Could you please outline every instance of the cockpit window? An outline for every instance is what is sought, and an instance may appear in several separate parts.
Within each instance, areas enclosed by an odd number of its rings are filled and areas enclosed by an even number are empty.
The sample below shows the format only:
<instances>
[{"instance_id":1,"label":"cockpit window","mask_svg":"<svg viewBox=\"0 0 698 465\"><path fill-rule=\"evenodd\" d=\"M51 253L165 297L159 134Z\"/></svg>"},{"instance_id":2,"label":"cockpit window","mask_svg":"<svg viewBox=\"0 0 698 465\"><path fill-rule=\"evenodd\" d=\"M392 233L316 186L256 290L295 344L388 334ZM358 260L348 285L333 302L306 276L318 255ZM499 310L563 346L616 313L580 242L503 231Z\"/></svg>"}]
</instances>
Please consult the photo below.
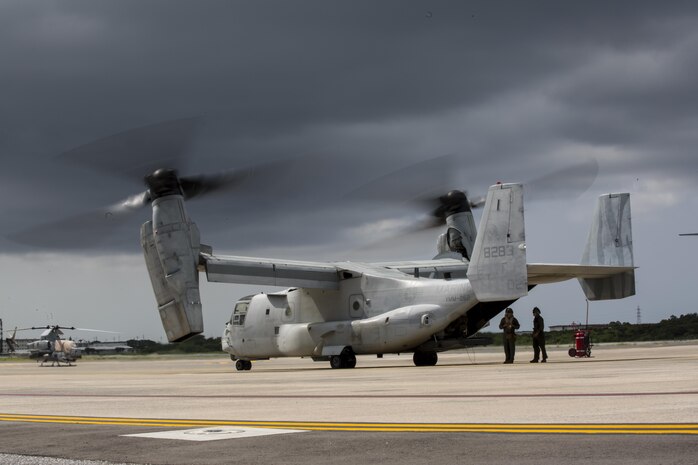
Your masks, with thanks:
<instances>
[{"instance_id":1,"label":"cockpit window","mask_svg":"<svg viewBox=\"0 0 698 465\"><path fill-rule=\"evenodd\" d=\"M238 325L242 326L244 323L248 308L249 304L248 302L240 302L235 305L232 317L232 325Z\"/></svg>"}]
</instances>

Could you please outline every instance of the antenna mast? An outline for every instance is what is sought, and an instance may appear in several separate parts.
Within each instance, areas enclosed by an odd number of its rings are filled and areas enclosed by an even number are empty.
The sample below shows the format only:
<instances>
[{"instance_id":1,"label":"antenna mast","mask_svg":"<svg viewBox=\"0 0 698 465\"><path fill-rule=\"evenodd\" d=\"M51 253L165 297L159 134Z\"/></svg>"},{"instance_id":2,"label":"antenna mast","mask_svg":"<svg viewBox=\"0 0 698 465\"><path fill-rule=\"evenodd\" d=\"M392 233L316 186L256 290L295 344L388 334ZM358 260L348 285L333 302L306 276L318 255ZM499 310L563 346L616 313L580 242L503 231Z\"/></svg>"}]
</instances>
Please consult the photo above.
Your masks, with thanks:
<instances>
[{"instance_id":1,"label":"antenna mast","mask_svg":"<svg viewBox=\"0 0 698 465\"><path fill-rule=\"evenodd\" d=\"M589 310L589 301L590 300L586 299L586 314L585 329L588 330Z\"/></svg>"}]
</instances>

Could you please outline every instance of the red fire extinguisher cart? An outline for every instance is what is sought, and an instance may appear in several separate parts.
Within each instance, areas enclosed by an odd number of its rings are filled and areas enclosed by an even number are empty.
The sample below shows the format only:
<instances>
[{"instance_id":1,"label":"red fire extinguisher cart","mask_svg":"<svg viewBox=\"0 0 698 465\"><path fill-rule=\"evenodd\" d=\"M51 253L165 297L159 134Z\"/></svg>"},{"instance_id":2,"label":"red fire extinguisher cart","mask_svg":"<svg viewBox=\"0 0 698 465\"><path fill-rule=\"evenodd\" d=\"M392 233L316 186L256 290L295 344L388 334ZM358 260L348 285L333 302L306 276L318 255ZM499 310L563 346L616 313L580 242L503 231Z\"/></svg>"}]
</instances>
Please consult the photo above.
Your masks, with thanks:
<instances>
[{"instance_id":1,"label":"red fire extinguisher cart","mask_svg":"<svg viewBox=\"0 0 698 465\"><path fill-rule=\"evenodd\" d=\"M588 328L589 302L590 301L586 300L586 329L579 328L574 334L574 347L569 349L568 354L571 357L590 357L592 344L591 339L591 333Z\"/></svg>"},{"instance_id":2,"label":"red fire extinguisher cart","mask_svg":"<svg viewBox=\"0 0 698 465\"><path fill-rule=\"evenodd\" d=\"M592 347L590 331L580 329L575 332L574 339L574 347L570 348L568 353L570 357L591 357L591 347Z\"/></svg>"}]
</instances>

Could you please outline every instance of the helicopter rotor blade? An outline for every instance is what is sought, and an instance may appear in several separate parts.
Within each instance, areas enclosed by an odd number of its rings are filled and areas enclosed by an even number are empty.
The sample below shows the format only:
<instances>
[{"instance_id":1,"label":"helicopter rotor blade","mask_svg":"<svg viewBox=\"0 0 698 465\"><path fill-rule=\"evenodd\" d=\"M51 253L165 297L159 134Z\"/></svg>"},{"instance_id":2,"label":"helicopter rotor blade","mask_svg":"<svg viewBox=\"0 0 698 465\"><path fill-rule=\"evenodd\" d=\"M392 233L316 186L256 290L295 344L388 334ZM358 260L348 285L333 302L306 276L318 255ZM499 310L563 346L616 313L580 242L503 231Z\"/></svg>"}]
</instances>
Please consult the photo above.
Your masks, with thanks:
<instances>
[{"instance_id":1,"label":"helicopter rotor blade","mask_svg":"<svg viewBox=\"0 0 698 465\"><path fill-rule=\"evenodd\" d=\"M362 202L396 204L408 214L429 213L442 223L446 209L437 202L449 189L463 187L465 181L454 179L466 163L463 157L451 154L425 160L384 175L357 189L352 189L366 178L346 160L312 154L296 158L291 169L264 165L210 175L177 175L178 190L187 200L234 189L236 195L223 214L213 206L204 205L202 211L210 214L226 233L235 227L237 246L262 244L265 236L276 232L272 226L261 233L251 231L251 225L288 219L287 224L306 229L306 223L298 216L308 214L309 204L315 212L325 209L353 228L361 219L351 223L345 219L365 218L376 212L384 212L383 208L374 208L365 216ZM63 153L57 159L105 172L142 180L143 176L163 169L181 172L193 145L193 138L202 118L183 118L141 127L102 138ZM8 238L15 242L52 249L87 249L99 246L101 251L139 246L137 236L116 236L117 227L136 226L137 212L151 201L152 192L145 191L110 205L9 234ZM484 205L484 198L472 197L470 209ZM299 242L308 241L309 234L303 232L294 239ZM416 225L417 230L439 222L430 220ZM342 179L337 176L324 176L325 172L341 173ZM285 237L290 242L292 232L290 227ZM356 173L356 183L348 173ZM353 215L343 215L344 209Z\"/></svg>"},{"instance_id":2,"label":"helicopter rotor blade","mask_svg":"<svg viewBox=\"0 0 698 465\"><path fill-rule=\"evenodd\" d=\"M68 217L57 221L45 223L8 235L7 238L17 243L41 247L70 249L96 245L102 241L122 225L126 223L139 211L150 202L149 192L145 191L110 205L98 208L81 214Z\"/></svg>"},{"instance_id":3,"label":"helicopter rotor blade","mask_svg":"<svg viewBox=\"0 0 698 465\"><path fill-rule=\"evenodd\" d=\"M524 183L525 195L526 202L543 200L555 196L559 196L561 192L567 197L578 197L588 190L597 178L599 169L598 162L594 157L577 164L556 170Z\"/></svg>"},{"instance_id":4,"label":"helicopter rotor blade","mask_svg":"<svg viewBox=\"0 0 698 465\"><path fill-rule=\"evenodd\" d=\"M80 331L99 332L105 333L120 334L120 332L111 331L105 330L94 329L82 328L72 327L70 328L65 328L63 329L68 329Z\"/></svg>"},{"instance_id":5,"label":"helicopter rotor blade","mask_svg":"<svg viewBox=\"0 0 698 465\"><path fill-rule=\"evenodd\" d=\"M285 159L280 159L238 169L207 175L183 176L178 178L183 195L186 200L201 196L249 187L256 188L260 185L269 185L284 177L285 170L296 164L297 160ZM273 192L266 195L273 196L277 194ZM259 192L258 197L266 194Z\"/></svg>"},{"instance_id":6,"label":"helicopter rotor blade","mask_svg":"<svg viewBox=\"0 0 698 465\"><path fill-rule=\"evenodd\" d=\"M411 165L372 181L366 185L364 196L373 200L381 200L400 204L428 215L429 219L421 218L408 225L402 225L400 229L392 232L389 239L399 238L405 240L412 236L416 236L426 229L443 227L449 215L458 211L465 211L467 202L471 210L483 207L486 200L484 196L469 198L467 191L454 190L445 195L442 190L440 195L434 186L438 185L438 179L428 179L432 174L445 172L447 166L454 166L455 155L447 155ZM593 184L598 174L598 162L593 159L554 171L528 182L524 183L527 201L537 201L561 195L574 197L582 194ZM421 195L411 195L409 187L400 189L397 180L403 177L409 179L418 173L423 173L418 187L424 191ZM361 248L370 249L383 242L383 238L377 241ZM360 198L364 186L355 191Z\"/></svg>"},{"instance_id":7,"label":"helicopter rotor blade","mask_svg":"<svg viewBox=\"0 0 698 465\"><path fill-rule=\"evenodd\" d=\"M64 152L57 157L58 161L71 163L83 166L112 175L116 174L138 181L142 180L143 175L164 167L171 169L182 169L185 158L189 156L197 130L203 120L199 117L191 117L160 122L116 133L96 140Z\"/></svg>"},{"instance_id":8,"label":"helicopter rotor blade","mask_svg":"<svg viewBox=\"0 0 698 465\"><path fill-rule=\"evenodd\" d=\"M115 203L56 221L45 223L7 235L7 238L17 243L46 248L71 249L82 249L104 244L121 227L137 217L137 213L150 204L152 195L149 189ZM174 177L174 183L178 185L185 200L238 189L243 189L247 186L253 188L259 185L268 185L274 183L294 161L282 159L245 168L208 175ZM268 193L270 198L275 193Z\"/></svg>"}]
</instances>

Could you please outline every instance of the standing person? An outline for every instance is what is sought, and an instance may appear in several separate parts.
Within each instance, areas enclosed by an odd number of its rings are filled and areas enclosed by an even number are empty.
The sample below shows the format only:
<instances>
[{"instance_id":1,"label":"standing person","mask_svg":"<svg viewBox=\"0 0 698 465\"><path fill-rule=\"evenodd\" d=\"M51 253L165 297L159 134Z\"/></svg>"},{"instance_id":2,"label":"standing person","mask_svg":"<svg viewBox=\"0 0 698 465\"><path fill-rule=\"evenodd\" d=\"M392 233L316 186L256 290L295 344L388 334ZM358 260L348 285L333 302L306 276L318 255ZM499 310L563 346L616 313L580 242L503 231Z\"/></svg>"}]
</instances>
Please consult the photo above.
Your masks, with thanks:
<instances>
[{"instance_id":1,"label":"standing person","mask_svg":"<svg viewBox=\"0 0 698 465\"><path fill-rule=\"evenodd\" d=\"M506 308L505 315L502 319L498 327L503 330L503 340L505 356L505 361L502 363L509 364L514 362L516 333L515 332L520 326L518 321L514 316L512 308Z\"/></svg>"},{"instance_id":2,"label":"standing person","mask_svg":"<svg viewBox=\"0 0 698 465\"><path fill-rule=\"evenodd\" d=\"M547 354L545 346L544 325L544 320L540 314L540 310L538 307L534 307L532 311L534 316L533 325L532 342L533 340L534 358L529 363L537 363L542 351L542 363L546 363L547 359Z\"/></svg>"}]
</instances>

